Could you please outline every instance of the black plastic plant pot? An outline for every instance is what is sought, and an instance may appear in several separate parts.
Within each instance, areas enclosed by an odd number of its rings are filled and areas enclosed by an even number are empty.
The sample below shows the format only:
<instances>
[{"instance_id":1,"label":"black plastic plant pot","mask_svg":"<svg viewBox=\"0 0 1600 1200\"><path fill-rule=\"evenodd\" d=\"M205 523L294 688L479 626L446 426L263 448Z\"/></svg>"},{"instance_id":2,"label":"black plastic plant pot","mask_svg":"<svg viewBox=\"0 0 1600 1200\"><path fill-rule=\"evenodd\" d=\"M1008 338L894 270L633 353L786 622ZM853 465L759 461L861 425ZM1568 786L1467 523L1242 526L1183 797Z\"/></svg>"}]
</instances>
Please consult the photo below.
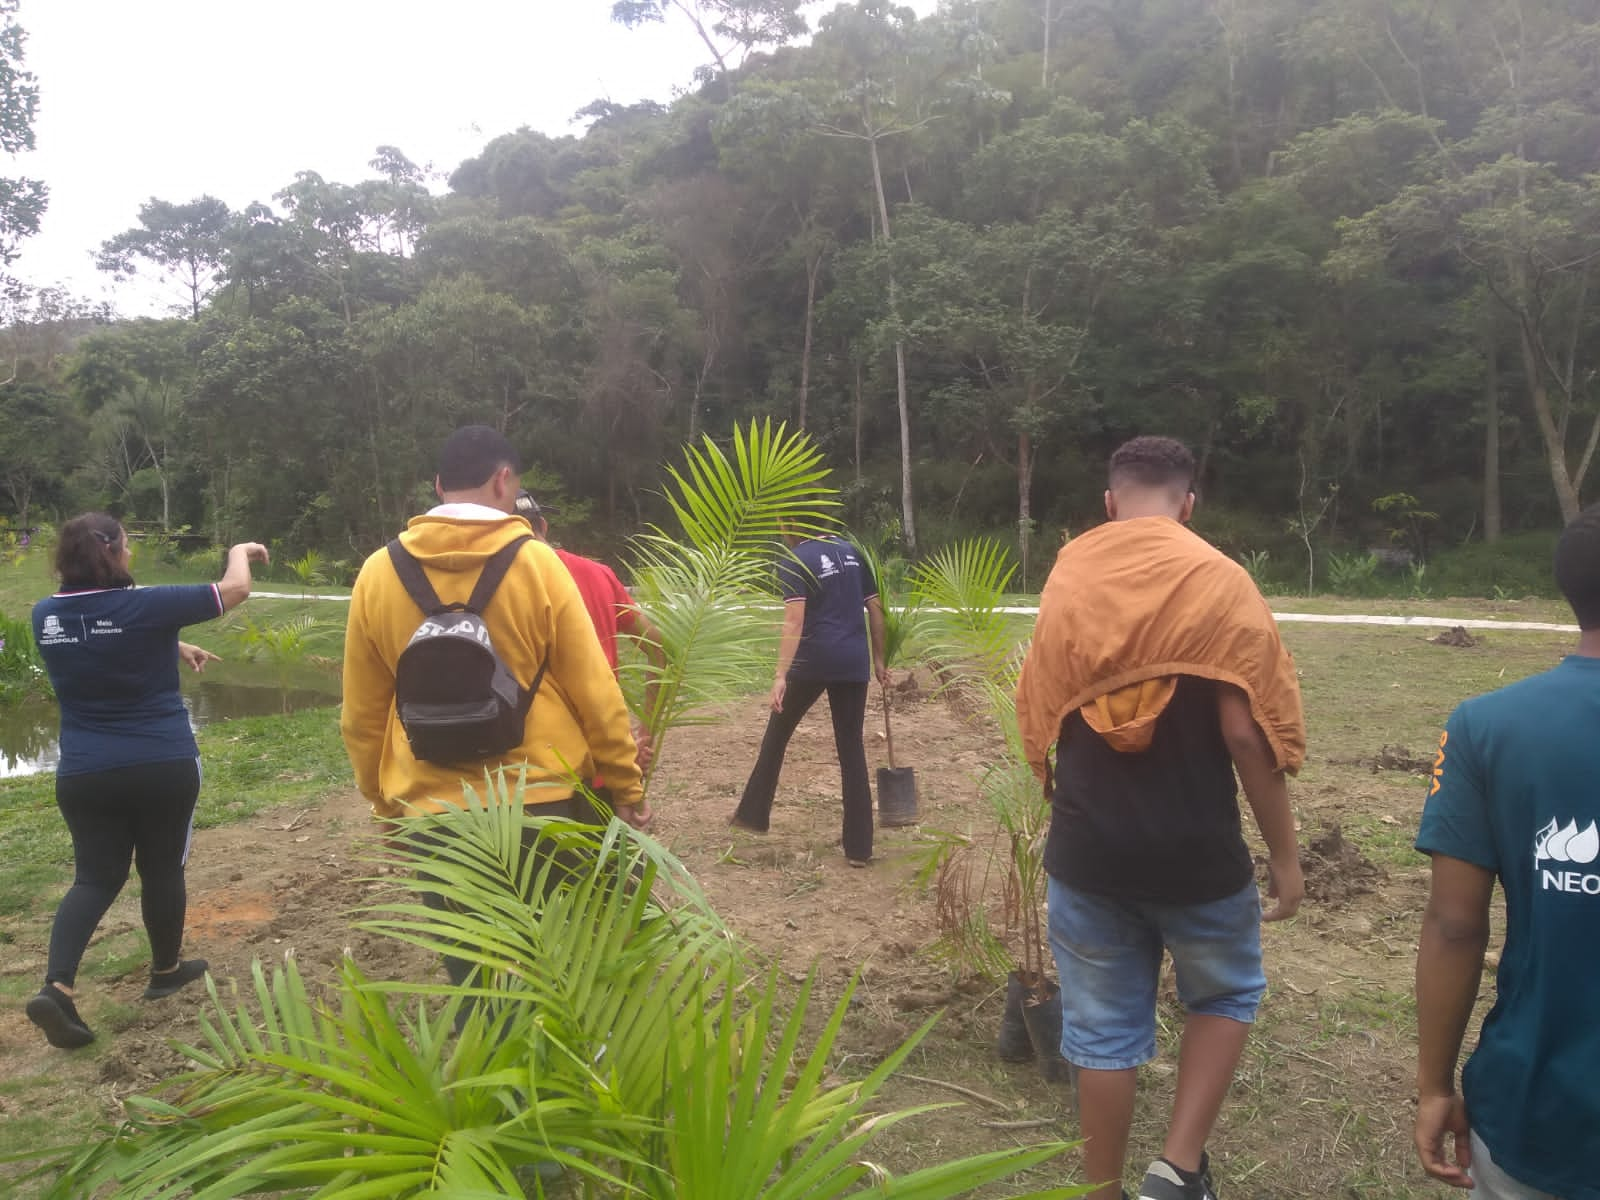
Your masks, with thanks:
<instances>
[{"instance_id":1,"label":"black plastic plant pot","mask_svg":"<svg viewBox=\"0 0 1600 1200\"><path fill-rule=\"evenodd\" d=\"M909 767L886 768L881 766L876 773L879 826L885 827L907 826L918 822L918 798L914 769Z\"/></svg>"},{"instance_id":2,"label":"black plastic plant pot","mask_svg":"<svg viewBox=\"0 0 1600 1200\"><path fill-rule=\"evenodd\" d=\"M1008 973L1005 995L1005 1002L996 1049L999 1059L1008 1062L1031 1062L1035 1056L1034 1048L1024 1016L1024 1002L1028 991L1018 972Z\"/></svg>"},{"instance_id":3,"label":"black plastic plant pot","mask_svg":"<svg viewBox=\"0 0 1600 1200\"><path fill-rule=\"evenodd\" d=\"M1072 1083L1072 1067L1061 1055L1062 1012L1058 984L1046 981L1043 986L1043 997L1026 993L1023 1002L1023 1018L1033 1046L1041 1075L1050 1083Z\"/></svg>"}]
</instances>

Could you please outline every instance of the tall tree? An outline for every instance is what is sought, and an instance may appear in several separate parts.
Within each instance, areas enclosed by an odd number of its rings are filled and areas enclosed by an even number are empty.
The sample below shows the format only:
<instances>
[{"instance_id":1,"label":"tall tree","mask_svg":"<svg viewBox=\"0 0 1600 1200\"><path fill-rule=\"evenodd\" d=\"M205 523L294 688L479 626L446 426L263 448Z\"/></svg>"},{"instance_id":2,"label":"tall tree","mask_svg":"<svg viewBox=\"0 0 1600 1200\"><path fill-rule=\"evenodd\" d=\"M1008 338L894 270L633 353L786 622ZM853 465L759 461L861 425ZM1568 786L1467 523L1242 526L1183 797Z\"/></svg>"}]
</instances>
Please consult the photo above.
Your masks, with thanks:
<instances>
[{"instance_id":1,"label":"tall tree","mask_svg":"<svg viewBox=\"0 0 1600 1200\"><path fill-rule=\"evenodd\" d=\"M36 77L24 67L26 33L15 19L19 0L0 0L0 151L13 156L35 148L34 122L40 97ZM37 232L48 200L48 189L43 182L25 177L0 177L0 265L8 265L17 259L19 242Z\"/></svg>"},{"instance_id":2,"label":"tall tree","mask_svg":"<svg viewBox=\"0 0 1600 1200\"><path fill-rule=\"evenodd\" d=\"M807 33L807 23L801 11L805 0L614 0L611 11L613 20L629 28L664 22L675 12L688 21L716 63L720 79L726 84L732 68L742 65L742 60L759 47L783 45ZM738 52L741 60L730 65L730 56Z\"/></svg>"},{"instance_id":3,"label":"tall tree","mask_svg":"<svg viewBox=\"0 0 1600 1200\"><path fill-rule=\"evenodd\" d=\"M140 261L156 266L159 271L177 280L187 294L191 319L199 321L202 305L221 279L231 215L227 205L213 196L204 195L186 203L175 203L153 198L139 208L139 224L102 243L96 265L120 279L135 275Z\"/></svg>"},{"instance_id":4,"label":"tall tree","mask_svg":"<svg viewBox=\"0 0 1600 1200\"><path fill-rule=\"evenodd\" d=\"M885 142L906 137L933 121L933 115L907 120L896 91L909 88L911 82L903 77L904 60L916 19L915 11L878 0L859 0L854 8L841 6L822 21L818 41L819 50L834 57L838 89L830 99L825 117L815 128L820 135L858 143L866 148L877 218L876 235L891 243L892 227L883 160ZM897 411L900 431L902 535L907 552L914 555L917 547L913 478L912 430L905 340L897 336L894 342ZM887 280L888 306L893 324L899 326L897 287L890 258L885 260L890 265Z\"/></svg>"}]
</instances>

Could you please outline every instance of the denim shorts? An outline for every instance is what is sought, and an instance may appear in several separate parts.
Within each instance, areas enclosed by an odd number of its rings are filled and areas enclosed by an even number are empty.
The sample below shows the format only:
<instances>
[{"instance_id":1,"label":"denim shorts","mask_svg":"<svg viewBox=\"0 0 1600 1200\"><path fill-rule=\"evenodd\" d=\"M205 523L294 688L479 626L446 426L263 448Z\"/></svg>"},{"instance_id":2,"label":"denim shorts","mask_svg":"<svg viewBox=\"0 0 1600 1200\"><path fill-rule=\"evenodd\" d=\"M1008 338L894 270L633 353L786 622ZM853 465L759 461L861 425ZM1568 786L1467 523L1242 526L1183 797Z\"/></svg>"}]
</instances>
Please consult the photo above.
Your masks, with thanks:
<instances>
[{"instance_id":1,"label":"denim shorts","mask_svg":"<svg viewBox=\"0 0 1600 1200\"><path fill-rule=\"evenodd\" d=\"M1133 1068L1156 1057L1156 996L1164 949L1174 960L1179 998L1189 1014L1220 1016L1248 1024L1253 1021L1266 985L1262 967L1259 893L1254 881L1233 896L1201 904L1167 904L1117 900L1076 891L1051 876L1047 895L1049 938L1060 978L1063 1013L1061 1055L1076 1066L1097 1071Z\"/></svg>"}]
</instances>

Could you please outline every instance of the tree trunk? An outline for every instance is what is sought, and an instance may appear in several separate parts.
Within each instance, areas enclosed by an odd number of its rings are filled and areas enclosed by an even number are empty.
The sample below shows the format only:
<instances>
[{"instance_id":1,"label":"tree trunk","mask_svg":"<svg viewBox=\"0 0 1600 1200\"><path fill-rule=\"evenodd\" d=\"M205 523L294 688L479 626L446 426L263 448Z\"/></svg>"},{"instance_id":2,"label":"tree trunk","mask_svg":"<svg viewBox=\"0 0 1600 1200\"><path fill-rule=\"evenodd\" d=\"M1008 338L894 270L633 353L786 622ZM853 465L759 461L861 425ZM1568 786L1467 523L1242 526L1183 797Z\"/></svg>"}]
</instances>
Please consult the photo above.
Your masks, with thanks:
<instances>
[{"instance_id":1,"label":"tree trunk","mask_svg":"<svg viewBox=\"0 0 1600 1200\"><path fill-rule=\"evenodd\" d=\"M1041 89L1047 91L1049 87L1049 75L1051 40L1051 30L1053 15L1053 0L1044 0L1043 37L1043 45L1041 71Z\"/></svg>"},{"instance_id":2,"label":"tree trunk","mask_svg":"<svg viewBox=\"0 0 1600 1200\"><path fill-rule=\"evenodd\" d=\"M1018 436L1017 463L1018 487L1018 529L1023 591L1030 590L1029 577L1029 553L1031 537L1031 483L1034 466L1034 457L1029 434L1021 431Z\"/></svg>"},{"instance_id":3,"label":"tree trunk","mask_svg":"<svg viewBox=\"0 0 1600 1200\"><path fill-rule=\"evenodd\" d=\"M914 557L916 553L916 538L913 501L911 443L910 439L906 365L904 343L897 339L895 346L897 377L897 402L899 417L902 473L902 492L903 536L908 556Z\"/></svg>"},{"instance_id":4,"label":"tree trunk","mask_svg":"<svg viewBox=\"0 0 1600 1200\"><path fill-rule=\"evenodd\" d=\"M798 429L804 431L807 423L810 363L813 335L815 297L822 256L819 252L815 257L807 256L807 290L800 380L798 402Z\"/></svg>"},{"instance_id":5,"label":"tree trunk","mask_svg":"<svg viewBox=\"0 0 1600 1200\"><path fill-rule=\"evenodd\" d=\"M1500 467L1500 419L1497 338L1492 309L1487 314L1485 345L1485 434L1483 490L1484 540L1493 545L1500 539L1502 528L1502 505Z\"/></svg>"},{"instance_id":6,"label":"tree trunk","mask_svg":"<svg viewBox=\"0 0 1600 1200\"><path fill-rule=\"evenodd\" d=\"M863 404L862 365L858 360L855 365L854 392L854 452L855 486L859 504L862 480L863 426Z\"/></svg>"},{"instance_id":7,"label":"tree trunk","mask_svg":"<svg viewBox=\"0 0 1600 1200\"><path fill-rule=\"evenodd\" d=\"M1576 487L1568 469L1565 444L1555 418L1546 384L1540 369L1538 355L1527 323L1529 318L1525 314L1520 322L1519 341L1529 396L1545 448L1547 460L1563 523L1570 523L1579 513L1581 508Z\"/></svg>"},{"instance_id":8,"label":"tree trunk","mask_svg":"<svg viewBox=\"0 0 1600 1200\"><path fill-rule=\"evenodd\" d=\"M907 376L905 348L903 338L896 337L895 354L897 378L897 408L899 416L902 476L902 534L908 555L914 557L916 552ZM881 225L886 244L892 241L891 229L876 136L868 136L868 141ZM891 317L897 326L899 322L895 279L891 268L889 283Z\"/></svg>"}]
</instances>

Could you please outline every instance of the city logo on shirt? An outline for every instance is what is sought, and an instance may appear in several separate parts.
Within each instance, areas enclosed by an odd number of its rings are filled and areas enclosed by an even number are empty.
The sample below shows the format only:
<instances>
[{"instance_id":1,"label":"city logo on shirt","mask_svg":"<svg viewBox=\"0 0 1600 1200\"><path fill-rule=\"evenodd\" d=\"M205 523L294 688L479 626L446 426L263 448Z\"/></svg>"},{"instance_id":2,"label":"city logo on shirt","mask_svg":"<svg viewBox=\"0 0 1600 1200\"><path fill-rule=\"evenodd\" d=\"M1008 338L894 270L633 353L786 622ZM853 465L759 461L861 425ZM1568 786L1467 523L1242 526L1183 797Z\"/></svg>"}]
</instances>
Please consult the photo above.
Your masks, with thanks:
<instances>
[{"instance_id":1,"label":"city logo on shirt","mask_svg":"<svg viewBox=\"0 0 1600 1200\"><path fill-rule=\"evenodd\" d=\"M1538 831L1535 838L1535 868L1540 872L1541 889L1600 896L1600 874L1542 867L1541 863L1588 865L1600 857L1600 828L1593 819L1581 830L1573 819L1563 825L1555 817Z\"/></svg>"},{"instance_id":2,"label":"city logo on shirt","mask_svg":"<svg viewBox=\"0 0 1600 1200\"><path fill-rule=\"evenodd\" d=\"M76 644L81 640L78 636L68 635L59 617L54 614L48 614L43 621L39 641L41 645Z\"/></svg>"},{"instance_id":3,"label":"city logo on shirt","mask_svg":"<svg viewBox=\"0 0 1600 1200\"><path fill-rule=\"evenodd\" d=\"M838 567L834 560L824 553L819 556L819 578L828 578L838 573Z\"/></svg>"}]
</instances>

